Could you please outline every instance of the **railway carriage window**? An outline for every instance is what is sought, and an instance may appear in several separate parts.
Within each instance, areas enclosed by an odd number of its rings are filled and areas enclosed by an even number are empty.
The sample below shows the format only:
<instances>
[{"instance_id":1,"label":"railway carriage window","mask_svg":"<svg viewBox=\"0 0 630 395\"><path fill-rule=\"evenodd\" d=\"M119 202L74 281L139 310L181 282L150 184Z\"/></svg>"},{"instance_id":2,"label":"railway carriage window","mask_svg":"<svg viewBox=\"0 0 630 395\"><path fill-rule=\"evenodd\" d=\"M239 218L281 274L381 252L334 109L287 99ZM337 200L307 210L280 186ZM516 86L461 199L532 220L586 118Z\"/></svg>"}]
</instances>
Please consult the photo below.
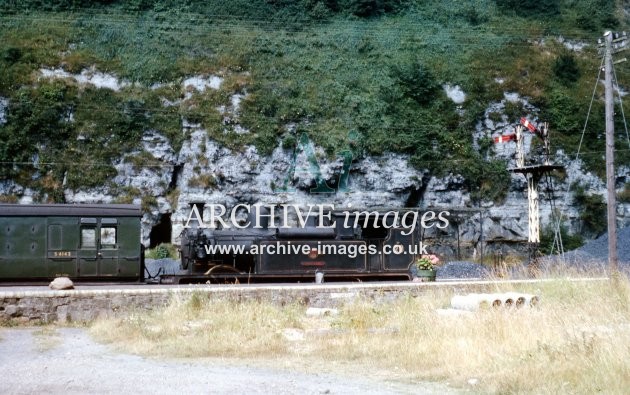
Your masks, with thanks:
<instances>
[{"instance_id":1,"label":"railway carriage window","mask_svg":"<svg viewBox=\"0 0 630 395\"><path fill-rule=\"evenodd\" d=\"M96 248L96 229L93 227L82 227L81 230L81 247L84 248Z\"/></svg>"},{"instance_id":2,"label":"railway carriage window","mask_svg":"<svg viewBox=\"0 0 630 395\"><path fill-rule=\"evenodd\" d=\"M100 230L101 247L106 248L115 248L116 244L116 227L110 226L106 226L108 227L103 226Z\"/></svg>"}]
</instances>

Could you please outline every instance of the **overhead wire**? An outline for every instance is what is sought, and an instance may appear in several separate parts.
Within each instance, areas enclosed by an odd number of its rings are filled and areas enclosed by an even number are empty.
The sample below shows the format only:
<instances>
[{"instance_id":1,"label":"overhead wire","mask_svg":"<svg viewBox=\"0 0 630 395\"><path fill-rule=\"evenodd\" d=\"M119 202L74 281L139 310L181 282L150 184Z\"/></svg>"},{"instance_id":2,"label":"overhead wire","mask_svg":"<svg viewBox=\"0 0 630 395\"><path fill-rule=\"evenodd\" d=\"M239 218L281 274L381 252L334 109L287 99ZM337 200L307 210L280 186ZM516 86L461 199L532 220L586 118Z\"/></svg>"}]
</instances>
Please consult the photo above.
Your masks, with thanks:
<instances>
[{"instance_id":1,"label":"overhead wire","mask_svg":"<svg viewBox=\"0 0 630 395\"><path fill-rule=\"evenodd\" d=\"M602 59L597 77L595 82L591 99L584 124L574 161L572 163L578 164L580 153L591 112L595 97L596 92L600 79L605 57L602 57ZM555 245L562 245L562 242L557 239L561 237L561 224L563 220L564 211L568 204L569 194L567 190L565 194L555 228L554 239L550 253L553 254L553 249ZM570 189L574 177L572 172L570 172L567 184ZM558 251L564 260L564 250Z\"/></svg>"},{"instance_id":2,"label":"overhead wire","mask_svg":"<svg viewBox=\"0 0 630 395\"><path fill-rule=\"evenodd\" d=\"M623 107L623 104L621 92L619 87L616 73L615 68L613 62L613 67L612 67L615 85L620 104L621 111L623 122L624 127L626 135L628 146L630 149L630 133L629 133L627 124Z\"/></svg>"},{"instance_id":3,"label":"overhead wire","mask_svg":"<svg viewBox=\"0 0 630 395\"><path fill-rule=\"evenodd\" d=\"M176 162L175 164L169 163L146 163L138 164L130 162L111 163L109 162L86 161L80 163L80 167L85 165L102 166L108 166L126 163L130 164L138 168L150 168L154 167L158 168L162 167L169 168L178 165ZM0 165L31 166L43 166L66 165L79 165L76 161L69 161L39 162L35 163L31 161L0 161ZM454 163L468 163L473 159L442 158L438 160L423 160L422 163L431 164ZM581 152L580 155L584 156L589 154L600 155L605 153L605 151L592 151L588 152ZM484 170L484 172L503 173L503 169L498 169L496 170ZM140 152L129 152L124 160ZM625 150L615 150L617 151L630 152L630 148ZM410 154L402 154L406 156Z\"/></svg>"},{"instance_id":4,"label":"overhead wire","mask_svg":"<svg viewBox=\"0 0 630 395\"><path fill-rule=\"evenodd\" d=\"M444 26L439 24L429 27L419 27L417 23L406 23L398 19L395 25L387 25L375 28L369 22L333 19L332 22L304 24L298 28L291 30L285 21L278 21L260 20L249 18L236 18L232 16L215 14L198 16L197 18L184 17L174 23L172 19L165 21L156 21L147 16L140 17L103 14L93 14L87 20L85 13L81 13L72 18L65 14L61 15L49 14L40 16L36 15L26 15L0 16L0 20L18 22L31 21L71 23L83 25L96 24L122 24L129 25L129 22L137 22L137 26L151 22L146 28L173 30L173 29L184 29L188 32L203 30L237 29L254 31L259 30L270 32L284 31L289 32L304 32L311 27L324 27L327 34L331 32L345 32L352 31L376 37L393 32L405 36L421 33L430 34L429 38L438 33L461 38L476 40L492 38L504 38L516 40L540 39L542 34L532 35L532 28L496 28L487 26L477 29L472 29L468 26ZM593 39L593 35L573 35L565 28L562 32L562 37L580 41ZM452 45L467 45L454 43Z\"/></svg>"},{"instance_id":5,"label":"overhead wire","mask_svg":"<svg viewBox=\"0 0 630 395\"><path fill-rule=\"evenodd\" d=\"M116 20L132 21L147 20L181 19L190 22L225 21L276 25L285 27L289 24L301 23L307 26L327 26L341 21L346 25L370 25L373 20L363 20L359 18L345 18L341 16L336 16L323 20L315 20L311 18L298 18L294 15L279 14L266 18L258 18L250 16L199 11L200 12L186 12L178 11L174 13L164 13L157 11L125 11L118 9L111 13L90 9L81 9L70 11L59 12L51 11L41 11L33 13L19 15L7 13L0 15L0 19L28 20L47 18L56 18L71 21L88 16L92 18L98 18L111 21ZM463 19L461 18L449 18L437 19L432 15L427 15L417 10L412 10L402 15L381 16L380 20L383 24L394 23L398 26L417 27L419 22L431 22L438 23L445 28L452 27L444 24ZM477 27L464 24L469 31L487 30L489 28L504 32L513 32L538 30L543 31L550 26L529 24L522 26L514 24L497 26L493 25L494 20L490 19L482 26ZM577 27L573 29L565 26L562 30L564 35L571 34L585 34L585 30ZM595 33L589 33L589 39L593 37Z\"/></svg>"}]
</instances>

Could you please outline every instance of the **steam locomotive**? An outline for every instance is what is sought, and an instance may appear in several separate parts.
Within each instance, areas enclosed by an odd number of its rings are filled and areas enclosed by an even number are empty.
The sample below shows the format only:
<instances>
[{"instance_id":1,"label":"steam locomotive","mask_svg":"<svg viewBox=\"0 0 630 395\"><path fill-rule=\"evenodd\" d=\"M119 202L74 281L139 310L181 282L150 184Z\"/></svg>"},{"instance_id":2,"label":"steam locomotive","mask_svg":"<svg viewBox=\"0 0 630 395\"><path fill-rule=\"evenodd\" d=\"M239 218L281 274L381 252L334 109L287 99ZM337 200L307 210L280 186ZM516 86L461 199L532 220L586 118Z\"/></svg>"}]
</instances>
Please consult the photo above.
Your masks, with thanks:
<instances>
[{"instance_id":1,"label":"steam locomotive","mask_svg":"<svg viewBox=\"0 0 630 395\"><path fill-rule=\"evenodd\" d=\"M200 282L242 282L312 281L325 275L326 280L405 280L410 278L410 268L420 250L418 246L419 232L400 226L398 220L378 211L352 212L333 211L305 216L302 226L275 226L263 207L249 212L246 225L233 228L224 227L210 228L196 224L185 229L181 236L181 270L173 274L161 274L160 283ZM144 250L140 242L141 208L136 205L66 205L62 204L34 205L0 204L0 281L41 281L63 276L86 281L144 281L145 275ZM194 209L203 212L203 205L196 204Z\"/></svg>"},{"instance_id":2,"label":"steam locomotive","mask_svg":"<svg viewBox=\"0 0 630 395\"><path fill-rule=\"evenodd\" d=\"M268 211L262 206L249 211L245 225L235 228L219 227L209 228L197 223L185 228L181 235L181 271L173 275L162 275L161 283L170 283L206 281L219 282L242 282L311 281L325 277L326 281L335 280L409 280L410 268L420 250L418 242L418 232L400 226L395 219L377 211L363 212L332 211L307 216L300 226L270 226ZM192 208L203 213L203 204Z\"/></svg>"}]
</instances>

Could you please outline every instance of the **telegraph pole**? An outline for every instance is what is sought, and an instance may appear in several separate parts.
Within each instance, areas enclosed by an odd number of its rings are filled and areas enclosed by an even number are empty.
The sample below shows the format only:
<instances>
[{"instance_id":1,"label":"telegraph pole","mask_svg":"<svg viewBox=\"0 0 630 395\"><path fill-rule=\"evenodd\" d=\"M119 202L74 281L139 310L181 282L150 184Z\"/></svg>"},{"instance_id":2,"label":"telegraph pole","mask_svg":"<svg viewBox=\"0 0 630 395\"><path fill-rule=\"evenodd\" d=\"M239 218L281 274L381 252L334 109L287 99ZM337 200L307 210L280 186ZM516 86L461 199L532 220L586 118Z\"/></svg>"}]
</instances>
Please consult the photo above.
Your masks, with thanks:
<instances>
[{"instance_id":1,"label":"telegraph pole","mask_svg":"<svg viewBox=\"0 0 630 395\"><path fill-rule=\"evenodd\" d=\"M606 168L607 190L607 215L608 237L608 259L611 274L617 273L618 268L617 256L616 207L615 174L614 167L614 126L613 115L614 111L612 73L612 43L613 33L609 31L604 34L605 42L605 111L606 133Z\"/></svg>"},{"instance_id":2,"label":"telegraph pole","mask_svg":"<svg viewBox=\"0 0 630 395\"><path fill-rule=\"evenodd\" d=\"M618 33L608 31L604 33L605 49L604 57L605 71L605 111L606 133L606 169L607 191L607 214L608 236L608 261L611 275L617 274L618 270L617 243L616 220L616 198L615 181L614 158L614 109L613 86L613 62L612 58L613 52L619 52L625 49L627 44L625 31L621 37Z\"/></svg>"}]
</instances>

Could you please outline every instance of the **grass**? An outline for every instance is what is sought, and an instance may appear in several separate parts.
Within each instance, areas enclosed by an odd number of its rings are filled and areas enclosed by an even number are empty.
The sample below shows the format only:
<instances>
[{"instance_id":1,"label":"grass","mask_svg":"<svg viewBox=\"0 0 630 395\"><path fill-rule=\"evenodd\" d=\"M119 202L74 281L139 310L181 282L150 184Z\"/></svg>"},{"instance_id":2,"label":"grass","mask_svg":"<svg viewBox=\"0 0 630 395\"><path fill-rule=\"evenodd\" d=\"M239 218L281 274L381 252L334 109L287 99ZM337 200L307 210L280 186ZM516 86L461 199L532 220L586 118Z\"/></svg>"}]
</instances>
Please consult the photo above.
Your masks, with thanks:
<instances>
[{"instance_id":1,"label":"grass","mask_svg":"<svg viewBox=\"0 0 630 395\"><path fill-rule=\"evenodd\" d=\"M357 156L391 151L409 153L415 166L439 172L460 172L474 184L468 187L490 200L498 198L487 185L506 185L504 163L487 163L472 149L470 135L484 108L503 97L503 91L517 92L542 109L542 118L551 122L555 146L575 151L583 120L574 115L587 109L598 59L592 47L574 55L579 74L578 80L567 85L553 73L554 62L567 51L554 37L560 36L592 43L614 15L614 8L583 0L559 2L561 14L543 15L498 7L496 0L452 1L402 1L398 11L364 17L355 7L362 1L339 2L339 10L322 10L324 2L185 2L156 2L136 7L124 2L88 5L51 2L8 2L6 9L0 10L0 96L10 99L8 123L0 129L0 162L20 162L18 171L6 169L20 184L47 193L51 200L63 199L55 186L66 178L69 188L100 187L116 174L111 164L126 153L139 149L142 132L155 129L169 138L176 152L187 137L182 131L182 118L203 124L210 138L236 151L251 143L263 154L269 154L282 140L288 141L287 125L294 124L331 157L347 148ZM79 88L71 81L39 82L37 70L42 67L61 68L73 73L92 67L136 84L114 93L105 89ZM459 84L468 95L461 114L439 88L422 103L405 96L404 92L418 92L417 64L429 70L428 85ZM220 90L194 94L190 100L168 108L162 105L163 98L173 102L183 97L180 80L192 75L221 75L226 79ZM246 94L238 121L251 132L246 134L226 133L218 107L228 104L233 93ZM596 102L585 145L597 142L603 105ZM599 152L583 157L592 170L599 168ZM40 144L49 151L39 150L41 166L28 164ZM619 163L628 162L628 155L620 152ZM147 88L153 83L165 84L155 91ZM627 66L619 65L619 75L627 74ZM74 115L74 122L63 122L70 112ZM49 180L39 180L37 174L49 174ZM511 118L523 116L517 107ZM496 77L505 80L504 85L493 82ZM581 26L581 20L591 21L589 26ZM310 5L320 4L317 13Z\"/></svg>"},{"instance_id":2,"label":"grass","mask_svg":"<svg viewBox=\"0 0 630 395\"><path fill-rule=\"evenodd\" d=\"M193 188L211 189L215 187L217 182L214 175L205 173L206 174L200 174L189 179L188 183L188 187Z\"/></svg>"},{"instance_id":3,"label":"grass","mask_svg":"<svg viewBox=\"0 0 630 395\"><path fill-rule=\"evenodd\" d=\"M277 307L262 302L240 303L226 303L220 300L210 301L200 293L186 299L175 297L171 304L163 310L155 313L136 312L122 319L99 321L92 327L92 332L100 339L107 342L114 342L131 352L160 356L194 357L215 356L279 356L289 354L291 345L284 340L280 330L299 325L300 310L299 306ZM118 325L120 330L113 330Z\"/></svg>"},{"instance_id":4,"label":"grass","mask_svg":"<svg viewBox=\"0 0 630 395\"><path fill-rule=\"evenodd\" d=\"M358 369L378 369L406 379L448 382L455 387L468 388L470 379L478 380L474 390L495 393L624 393L630 385L630 378L626 373L630 366L630 283L625 279L615 282L573 282L562 280L519 286L518 291L539 294L542 301L537 308L485 310L466 315L441 316L435 310L446 307L452 295L449 291L435 290L417 298L405 297L389 303L377 304L362 299L341 308L338 315L311 317L305 315L305 306L295 305L280 307L257 301L229 302L209 299L200 293L188 299L177 297L163 310L150 313L138 312L125 317L97 321L90 330L101 341L114 343L119 349L147 355L173 357L219 357L281 359L293 365L327 367L337 363L350 364ZM506 288L497 291L515 290Z\"/></svg>"}]
</instances>

